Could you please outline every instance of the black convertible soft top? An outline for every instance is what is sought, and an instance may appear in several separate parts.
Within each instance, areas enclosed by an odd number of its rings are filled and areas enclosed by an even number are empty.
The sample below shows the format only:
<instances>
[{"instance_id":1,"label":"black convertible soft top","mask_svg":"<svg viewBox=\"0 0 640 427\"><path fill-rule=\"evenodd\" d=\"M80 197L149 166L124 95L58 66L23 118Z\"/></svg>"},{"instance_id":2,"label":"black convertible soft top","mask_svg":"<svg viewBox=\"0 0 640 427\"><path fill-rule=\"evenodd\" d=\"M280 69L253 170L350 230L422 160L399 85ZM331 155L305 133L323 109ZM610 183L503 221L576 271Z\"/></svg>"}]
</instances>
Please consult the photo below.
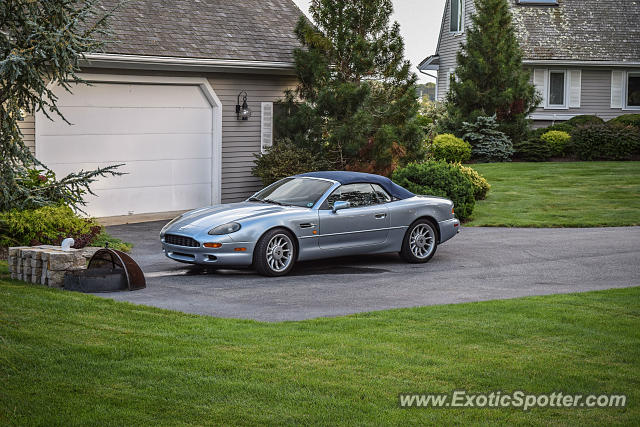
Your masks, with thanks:
<instances>
[{"instance_id":1,"label":"black convertible soft top","mask_svg":"<svg viewBox=\"0 0 640 427\"><path fill-rule=\"evenodd\" d=\"M415 195L392 181L388 178L378 175L358 172L340 171L320 171L316 172L312 172L296 175L298 177L308 177L329 179L336 181L342 184L365 183L372 183L377 184L384 188L390 195L397 199L407 199L415 196Z\"/></svg>"}]
</instances>

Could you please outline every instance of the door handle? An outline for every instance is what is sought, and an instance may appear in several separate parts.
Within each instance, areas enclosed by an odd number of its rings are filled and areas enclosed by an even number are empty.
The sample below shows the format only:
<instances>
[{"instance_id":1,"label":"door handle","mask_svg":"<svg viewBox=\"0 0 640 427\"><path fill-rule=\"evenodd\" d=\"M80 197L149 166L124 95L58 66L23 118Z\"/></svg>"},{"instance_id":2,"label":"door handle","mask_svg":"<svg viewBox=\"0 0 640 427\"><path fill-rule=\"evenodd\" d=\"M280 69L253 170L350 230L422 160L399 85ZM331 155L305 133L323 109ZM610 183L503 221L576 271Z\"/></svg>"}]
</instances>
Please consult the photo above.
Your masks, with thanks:
<instances>
[{"instance_id":1,"label":"door handle","mask_svg":"<svg viewBox=\"0 0 640 427\"><path fill-rule=\"evenodd\" d=\"M375 218L378 219L382 219L386 217L386 213L377 213L376 215L375 213Z\"/></svg>"}]
</instances>

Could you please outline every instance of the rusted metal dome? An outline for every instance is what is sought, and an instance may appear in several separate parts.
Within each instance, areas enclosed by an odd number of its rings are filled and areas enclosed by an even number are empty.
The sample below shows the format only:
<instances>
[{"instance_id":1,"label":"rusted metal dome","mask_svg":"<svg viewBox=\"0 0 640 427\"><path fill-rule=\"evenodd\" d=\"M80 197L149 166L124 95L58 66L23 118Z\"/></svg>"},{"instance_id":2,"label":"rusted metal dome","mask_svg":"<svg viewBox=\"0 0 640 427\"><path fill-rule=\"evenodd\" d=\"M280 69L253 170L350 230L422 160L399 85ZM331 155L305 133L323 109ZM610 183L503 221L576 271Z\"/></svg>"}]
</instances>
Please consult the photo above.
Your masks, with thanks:
<instances>
[{"instance_id":1,"label":"rusted metal dome","mask_svg":"<svg viewBox=\"0 0 640 427\"><path fill-rule=\"evenodd\" d=\"M87 270L110 268L113 270L123 269L126 278L126 282L128 290L136 290L146 288L146 283L144 275L142 271L138 265L130 256L123 252L113 249L105 248L97 251L92 257L89 262Z\"/></svg>"},{"instance_id":2,"label":"rusted metal dome","mask_svg":"<svg viewBox=\"0 0 640 427\"><path fill-rule=\"evenodd\" d=\"M120 251L106 248L97 251L90 260L86 270L77 270L68 272L65 276L64 285L65 289L83 292L111 292L129 290L138 290L146 287L146 281L143 272L135 261L128 255Z\"/></svg>"}]
</instances>

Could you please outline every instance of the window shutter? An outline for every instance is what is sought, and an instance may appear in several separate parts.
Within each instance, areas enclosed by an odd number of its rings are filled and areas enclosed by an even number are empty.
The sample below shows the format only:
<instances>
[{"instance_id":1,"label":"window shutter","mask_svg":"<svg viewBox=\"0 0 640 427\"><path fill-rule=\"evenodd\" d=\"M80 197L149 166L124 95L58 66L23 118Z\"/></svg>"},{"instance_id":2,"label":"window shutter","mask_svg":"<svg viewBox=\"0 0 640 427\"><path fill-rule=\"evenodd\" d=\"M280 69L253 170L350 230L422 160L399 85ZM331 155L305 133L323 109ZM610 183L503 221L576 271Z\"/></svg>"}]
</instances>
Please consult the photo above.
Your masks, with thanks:
<instances>
[{"instance_id":1,"label":"window shutter","mask_svg":"<svg viewBox=\"0 0 640 427\"><path fill-rule=\"evenodd\" d=\"M265 154L269 148L273 145L273 102L261 102L261 153Z\"/></svg>"},{"instance_id":2,"label":"window shutter","mask_svg":"<svg viewBox=\"0 0 640 427\"><path fill-rule=\"evenodd\" d=\"M569 82L568 81L569 91L569 100L568 104L569 108L579 108L581 104L581 70L570 70L568 74Z\"/></svg>"},{"instance_id":3,"label":"window shutter","mask_svg":"<svg viewBox=\"0 0 640 427\"><path fill-rule=\"evenodd\" d=\"M624 76L624 72L615 70L611 74L611 108L623 108L623 98Z\"/></svg>"},{"instance_id":4,"label":"window shutter","mask_svg":"<svg viewBox=\"0 0 640 427\"><path fill-rule=\"evenodd\" d=\"M546 88L547 70L545 69L535 68L533 75L533 82L535 87L539 94L542 98L541 106L544 107L547 105L547 92Z\"/></svg>"}]
</instances>

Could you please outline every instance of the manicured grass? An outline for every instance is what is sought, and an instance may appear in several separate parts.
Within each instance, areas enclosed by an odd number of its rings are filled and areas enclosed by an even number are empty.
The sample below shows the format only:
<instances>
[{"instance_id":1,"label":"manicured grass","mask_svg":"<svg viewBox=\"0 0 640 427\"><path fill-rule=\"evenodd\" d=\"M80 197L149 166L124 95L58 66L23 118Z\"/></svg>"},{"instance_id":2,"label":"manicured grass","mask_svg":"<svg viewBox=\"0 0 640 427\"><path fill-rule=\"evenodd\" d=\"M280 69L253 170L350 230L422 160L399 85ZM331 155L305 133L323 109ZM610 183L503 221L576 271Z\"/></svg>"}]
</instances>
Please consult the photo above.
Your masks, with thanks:
<instances>
[{"instance_id":1,"label":"manicured grass","mask_svg":"<svg viewBox=\"0 0 640 427\"><path fill-rule=\"evenodd\" d=\"M477 202L470 222L464 225L477 226L550 227L583 227L640 225L640 162L564 162L542 163L515 163L478 164L470 165L489 180L492 187L486 200Z\"/></svg>"},{"instance_id":2,"label":"manicured grass","mask_svg":"<svg viewBox=\"0 0 640 427\"><path fill-rule=\"evenodd\" d=\"M268 425L272 424L355 425L467 425L471 424L584 425L638 424L640 420L640 288L377 312L336 318L297 322L269 323L211 318L155 309L0 279L0 424L39 425ZM399 392L448 392L458 389L480 392L522 390L532 393L562 392L580 394L627 393L627 408L585 409L535 408L527 412L514 409L399 409Z\"/></svg>"}]
</instances>

